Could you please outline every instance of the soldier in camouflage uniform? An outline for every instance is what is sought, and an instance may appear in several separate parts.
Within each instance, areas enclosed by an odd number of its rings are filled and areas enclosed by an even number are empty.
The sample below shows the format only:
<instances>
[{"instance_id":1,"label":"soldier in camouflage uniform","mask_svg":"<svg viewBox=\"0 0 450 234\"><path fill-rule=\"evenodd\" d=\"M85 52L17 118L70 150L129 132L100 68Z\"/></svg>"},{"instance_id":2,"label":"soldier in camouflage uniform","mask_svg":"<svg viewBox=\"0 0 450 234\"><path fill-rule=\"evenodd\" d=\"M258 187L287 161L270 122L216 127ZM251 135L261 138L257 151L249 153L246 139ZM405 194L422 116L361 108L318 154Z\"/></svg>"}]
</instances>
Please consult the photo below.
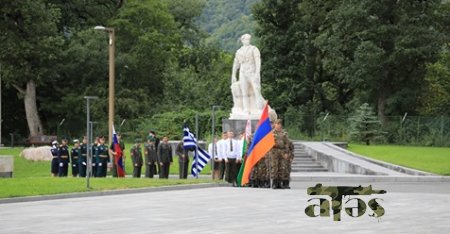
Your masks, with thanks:
<instances>
[{"instance_id":1,"label":"soldier in camouflage uniform","mask_svg":"<svg viewBox=\"0 0 450 234\"><path fill-rule=\"evenodd\" d=\"M286 189L290 189L289 182L290 180L291 164L293 160L293 143L290 141L289 140L288 147L288 155L284 155L281 159L280 164L281 171L280 169L280 176L282 181L281 188Z\"/></svg>"},{"instance_id":2,"label":"soldier in camouflage uniform","mask_svg":"<svg viewBox=\"0 0 450 234\"><path fill-rule=\"evenodd\" d=\"M289 141L287 135L282 128L282 123L280 119L274 120L274 127L273 132L275 140L275 144L273 148L269 151L270 163L270 177L273 181L272 188L276 189L281 188L285 188L286 186L285 176L283 177L286 173L287 169L286 164L282 163L282 159L289 159Z\"/></svg>"},{"instance_id":3,"label":"soldier in camouflage uniform","mask_svg":"<svg viewBox=\"0 0 450 234\"><path fill-rule=\"evenodd\" d=\"M254 187L267 188L271 187L270 186L269 167L269 158L268 154L265 154L257 163L254 168L255 168L254 175Z\"/></svg>"}]
</instances>

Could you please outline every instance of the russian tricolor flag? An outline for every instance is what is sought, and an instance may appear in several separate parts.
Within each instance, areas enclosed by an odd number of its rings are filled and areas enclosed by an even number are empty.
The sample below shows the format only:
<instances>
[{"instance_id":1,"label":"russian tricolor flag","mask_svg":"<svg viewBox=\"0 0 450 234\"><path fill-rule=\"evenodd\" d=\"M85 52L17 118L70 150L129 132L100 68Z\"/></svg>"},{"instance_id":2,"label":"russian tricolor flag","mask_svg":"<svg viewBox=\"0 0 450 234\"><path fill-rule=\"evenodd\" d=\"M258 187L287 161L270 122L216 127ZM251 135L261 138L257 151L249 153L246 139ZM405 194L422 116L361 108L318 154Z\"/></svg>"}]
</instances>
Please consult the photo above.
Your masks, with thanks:
<instances>
[{"instance_id":1,"label":"russian tricolor flag","mask_svg":"<svg viewBox=\"0 0 450 234\"><path fill-rule=\"evenodd\" d=\"M113 147L114 151L116 154L114 157L114 161L117 171L117 176L120 177L125 177L125 173L123 161L123 153L120 147L117 136L114 126L112 126L113 136Z\"/></svg>"},{"instance_id":2,"label":"russian tricolor flag","mask_svg":"<svg viewBox=\"0 0 450 234\"><path fill-rule=\"evenodd\" d=\"M256 164L266 153L270 151L275 144L275 139L273 134L268 112L268 103L266 103L253 138L252 143L248 151L248 155L246 160L241 184L244 185L248 183L250 175L252 169Z\"/></svg>"}]
</instances>

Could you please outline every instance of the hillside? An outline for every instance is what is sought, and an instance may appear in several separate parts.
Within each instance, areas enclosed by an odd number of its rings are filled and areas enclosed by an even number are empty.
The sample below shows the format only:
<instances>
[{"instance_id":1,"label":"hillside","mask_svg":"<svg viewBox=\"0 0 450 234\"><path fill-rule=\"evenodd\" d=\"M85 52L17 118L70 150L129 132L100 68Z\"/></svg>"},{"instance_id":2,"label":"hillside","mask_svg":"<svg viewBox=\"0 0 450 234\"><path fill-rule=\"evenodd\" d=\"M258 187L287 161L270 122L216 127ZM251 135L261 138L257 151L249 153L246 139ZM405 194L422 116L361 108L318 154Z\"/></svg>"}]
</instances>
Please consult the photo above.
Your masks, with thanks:
<instances>
[{"instance_id":1,"label":"hillside","mask_svg":"<svg viewBox=\"0 0 450 234\"><path fill-rule=\"evenodd\" d=\"M199 27L207 32L210 36L207 40L212 43L219 43L224 50L231 52L235 51L240 45L238 40L241 35L248 32L254 36L254 31L255 22L252 17L251 11L252 5L260 1L261 0L208 0L201 16L197 18L196 22ZM253 43L257 43L257 38L254 37Z\"/></svg>"}]
</instances>

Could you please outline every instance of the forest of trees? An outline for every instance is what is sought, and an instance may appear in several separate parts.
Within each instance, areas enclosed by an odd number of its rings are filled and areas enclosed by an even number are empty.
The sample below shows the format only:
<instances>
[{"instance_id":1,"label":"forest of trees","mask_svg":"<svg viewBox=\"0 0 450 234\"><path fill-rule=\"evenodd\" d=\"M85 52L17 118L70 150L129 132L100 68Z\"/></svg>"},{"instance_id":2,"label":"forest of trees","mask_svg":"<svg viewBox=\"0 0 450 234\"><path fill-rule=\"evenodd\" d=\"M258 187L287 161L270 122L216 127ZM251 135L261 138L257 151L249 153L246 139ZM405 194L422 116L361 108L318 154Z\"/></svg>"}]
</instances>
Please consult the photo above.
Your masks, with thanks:
<instances>
[{"instance_id":1,"label":"forest of trees","mask_svg":"<svg viewBox=\"0 0 450 234\"><path fill-rule=\"evenodd\" d=\"M440 0L421 1L359 0L234 0L226 1L204 0L76 0L72 1L52 0L25 0L21 1L0 1L0 72L2 79L2 128L4 143L11 132L21 139L36 134L56 134L79 138L83 133L86 111L84 96L89 95L99 96L99 100L92 103L92 118L97 122L96 131L106 133L107 125L108 69L107 34L92 29L99 24L116 29L116 126L126 119L121 131L131 137L142 134L150 128L172 136L180 134L181 122L185 120L192 122L196 112L201 116L202 134L209 131L211 105L221 105L220 117L226 117L232 105L229 85L233 53L239 46L237 39L243 33L249 32L255 35L254 43L261 49L263 94L282 117L301 122L306 118L324 113L347 115L353 113L364 103L368 103L383 125L387 116L402 115L406 112L411 115L438 116L450 114L450 53L449 48L450 2ZM57 126L64 119L64 125Z\"/></svg>"}]
</instances>

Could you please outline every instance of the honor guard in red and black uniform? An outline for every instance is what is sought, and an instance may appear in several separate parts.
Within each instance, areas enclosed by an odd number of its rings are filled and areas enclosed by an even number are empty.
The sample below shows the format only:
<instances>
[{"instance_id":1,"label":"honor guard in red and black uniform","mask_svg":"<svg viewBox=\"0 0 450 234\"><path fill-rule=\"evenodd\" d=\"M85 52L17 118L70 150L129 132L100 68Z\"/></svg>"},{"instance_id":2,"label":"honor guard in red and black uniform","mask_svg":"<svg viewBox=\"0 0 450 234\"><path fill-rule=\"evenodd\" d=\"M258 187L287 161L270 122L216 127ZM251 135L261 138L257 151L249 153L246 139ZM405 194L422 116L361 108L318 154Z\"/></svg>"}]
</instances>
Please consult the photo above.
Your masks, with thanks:
<instances>
[{"instance_id":1,"label":"honor guard in red and black uniform","mask_svg":"<svg viewBox=\"0 0 450 234\"><path fill-rule=\"evenodd\" d=\"M58 174L58 167L59 169L58 160L58 143L55 139L52 143L51 154L52 154L51 169L51 173L53 177L57 176Z\"/></svg>"},{"instance_id":2,"label":"honor guard in red and black uniform","mask_svg":"<svg viewBox=\"0 0 450 234\"><path fill-rule=\"evenodd\" d=\"M68 166L70 162L69 155L69 150L67 144L67 139L63 139L61 144L58 149L58 159L59 165L58 176L61 177L66 177L68 174Z\"/></svg>"},{"instance_id":3,"label":"honor guard in red and black uniform","mask_svg":"<svg viewBox=\"0 0 450 234\"><path fill-rule=\"evenodd\" d=\"M72 175L73 177L77 177L79 173L79 169L80 151L80 144L78 139L76 139L72 142L74 142L74 146L71 151L71 159Z\"/></svg>"},{"instance_id":4,"label":"honor guard in red and black uniform","mask_svg":"<svg viewBox=\"0 0 450 234\"><path fill-rule=\"evenodd\" d=\"M106 177L107 171L108 162L110 161L108 153L108 148L105 144L105 137L103 136L102 135L99 139L99 144L97 147L96 153L97 165L97 177Z\"/></svg>"}]
</instances>

